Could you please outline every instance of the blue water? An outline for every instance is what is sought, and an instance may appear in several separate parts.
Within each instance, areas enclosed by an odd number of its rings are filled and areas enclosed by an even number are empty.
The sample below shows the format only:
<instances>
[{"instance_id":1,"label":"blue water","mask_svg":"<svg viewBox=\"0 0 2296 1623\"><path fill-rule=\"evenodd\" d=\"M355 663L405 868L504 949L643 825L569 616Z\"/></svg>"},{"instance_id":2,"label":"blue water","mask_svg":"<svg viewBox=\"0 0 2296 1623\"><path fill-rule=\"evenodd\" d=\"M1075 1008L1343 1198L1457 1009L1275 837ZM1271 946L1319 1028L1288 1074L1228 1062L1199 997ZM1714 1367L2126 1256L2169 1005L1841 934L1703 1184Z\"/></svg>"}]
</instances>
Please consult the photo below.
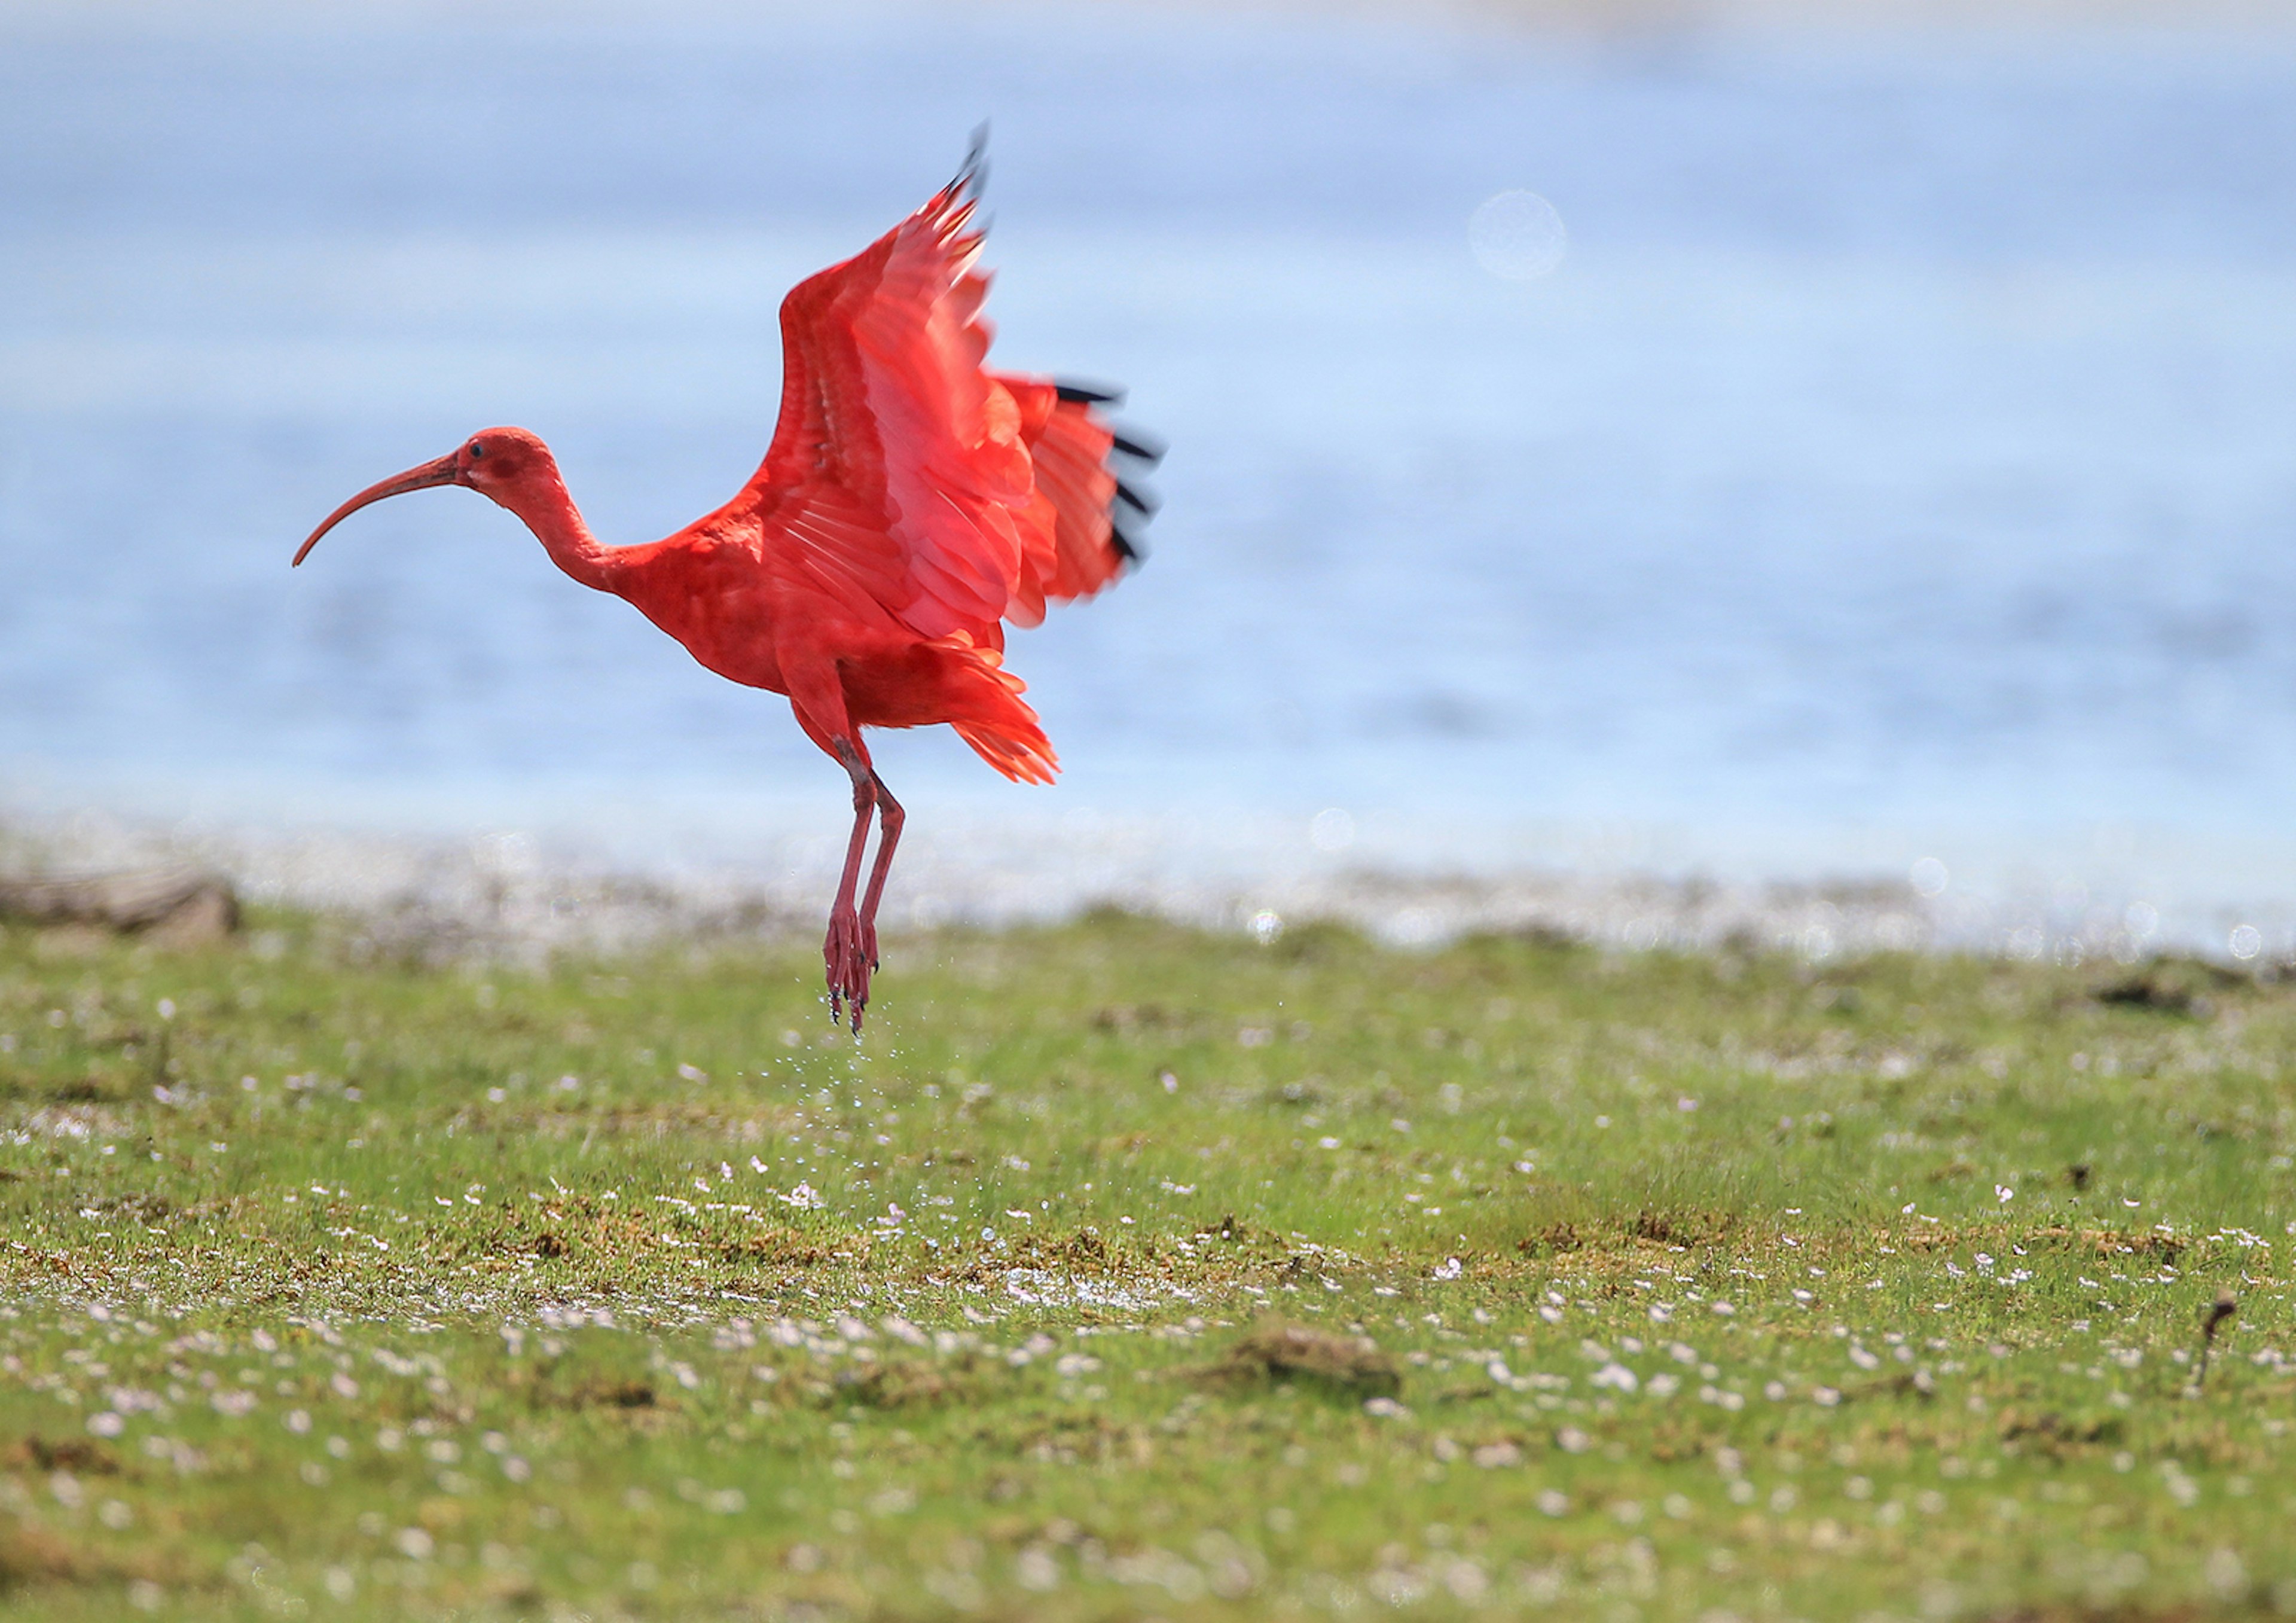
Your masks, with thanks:
<instances>
[{"instance_id":1,"label":"blue water","mask_svg":"<svg viewBox=\"0 0 2296 1623\"><path fill-rule=\"evenodd\" d=\"M1016 639L1013 655L1068 763L1062 805L1464 819L1491 828L1602 818L1682 829L2054 831L2136 826L2280 852L2296 765L2296 52L2288 36L1729 31L1610 38L1103 8L694 14L681 23L515 23L484 8L135 21L0 12L0 791L242 816L281 809L424 825L769 792L842 819L842 786L773 699L709 677L624 606L565 583L510 519L464 492L425 493L361 514L291 576L294 544L347 493L496 422L542 432L602 536L651 539L716 504L747 476L772 430L781 291L887 227L947 176L975 123L991 118L999 358L1131 385L1133 415L1171 441L1150 566L1111 595ZM1571 234L1561 268L1530 283L1490 275L1468 250L1469 215L1506 188L1548 197ZM914 805L1018 798L946 735L890 741L880 759Z\"/></svg>"}]
</instances>

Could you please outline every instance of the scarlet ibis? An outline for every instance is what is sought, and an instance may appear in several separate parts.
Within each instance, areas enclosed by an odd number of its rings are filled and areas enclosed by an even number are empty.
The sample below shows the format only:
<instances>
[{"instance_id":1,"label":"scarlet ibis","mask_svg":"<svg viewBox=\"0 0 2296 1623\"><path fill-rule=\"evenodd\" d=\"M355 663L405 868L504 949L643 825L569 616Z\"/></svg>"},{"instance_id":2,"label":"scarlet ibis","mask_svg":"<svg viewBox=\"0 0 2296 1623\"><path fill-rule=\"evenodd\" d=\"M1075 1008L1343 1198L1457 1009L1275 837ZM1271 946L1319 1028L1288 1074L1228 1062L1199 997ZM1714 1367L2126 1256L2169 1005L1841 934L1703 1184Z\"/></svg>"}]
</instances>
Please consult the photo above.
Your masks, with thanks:
<instances>
[{"instance_id":1,"label":"scarlet ibis","mask_svg":"<svg viewBox=\"0 0 2296 1623\"><path fill-rule=\"evenodd\" d=\"M778 424L761 465L731 502L664 539L629 546L602 545L584 522L544 441L520 427L484 429L447 454L361 490L321 523L293 557L299 566L323 535L360 507L407 491L455 484L479 491L523 521L561 570L584 586L620 595L720 676L788 696L799 726L850 776L855 819L824 946L830 1012L859 1031L879 956L875 921L905 815L874 769L862 729L949 725L993 768L1012 780L1049 783L1058 762L1020 679L1004 668L1004 625L1037 626L1047 604L1095 595L1139 554L1123 523L1145 520L1154 504L1132 475L1161 451L1116 429L1101 411L1114 393L984 368L992 330L980 314L990 279L977 267L983 233L972 226L983 174L979 138L955 179L861 254L800 283L781 304L784 374ZM879 842L865 894L855 897L873 810Z\"/></svg>"}]
</instances>

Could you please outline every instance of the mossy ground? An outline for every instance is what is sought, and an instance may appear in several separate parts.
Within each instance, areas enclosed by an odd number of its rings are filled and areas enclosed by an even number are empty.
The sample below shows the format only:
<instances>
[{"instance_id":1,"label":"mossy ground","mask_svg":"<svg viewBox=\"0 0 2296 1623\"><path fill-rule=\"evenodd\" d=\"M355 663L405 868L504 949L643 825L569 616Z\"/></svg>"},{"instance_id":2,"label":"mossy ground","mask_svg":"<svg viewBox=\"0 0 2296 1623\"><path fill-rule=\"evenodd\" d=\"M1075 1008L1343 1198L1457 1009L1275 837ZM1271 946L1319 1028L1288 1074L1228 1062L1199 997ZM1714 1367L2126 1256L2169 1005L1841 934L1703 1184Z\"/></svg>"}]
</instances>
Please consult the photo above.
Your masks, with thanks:
<instances>
[{"instance_id":1,"label":"mossy ground","mask_svg":"<svg viewBox=\"0 0 2296 1623\"><path fill-rule=\"evenodd\" d=\"M12 1617L1141 1617L1551 1611L1590 1618L2143 1617L2296 1611L2296 1337L2287 1294L2296 1209L2296 988L2184 964L2099 971L1905 956L1823 966L1767 955L1627 956L1513 939L1403 955L1319 927L1263 945L1109 915L1056 929L895 942L863 1045L831 1032L809 951L731 947L522 971L380 960L326 921L264 918L241 946L191 954L20 931L0 939L0 1602ZM2195 1390L2203 1311L2225 1290L2239 1303Z\"/></svg>"}]
</instances>

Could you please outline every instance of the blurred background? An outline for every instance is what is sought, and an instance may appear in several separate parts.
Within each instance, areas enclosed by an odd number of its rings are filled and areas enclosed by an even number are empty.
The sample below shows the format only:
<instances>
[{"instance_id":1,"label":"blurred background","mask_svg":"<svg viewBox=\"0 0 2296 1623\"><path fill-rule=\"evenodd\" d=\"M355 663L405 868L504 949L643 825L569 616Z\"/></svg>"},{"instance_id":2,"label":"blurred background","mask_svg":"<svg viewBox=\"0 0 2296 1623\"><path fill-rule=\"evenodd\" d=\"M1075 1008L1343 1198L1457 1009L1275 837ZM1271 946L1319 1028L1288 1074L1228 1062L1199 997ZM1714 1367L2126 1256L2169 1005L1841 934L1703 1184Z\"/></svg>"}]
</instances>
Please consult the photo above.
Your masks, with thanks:
<instances>
[{"instance_id":1,"label":"blurred background","mask_svg":"<svg viewBox=\"0 0 2296 1623\"><path fill-rule=\"evenodd\" d=\"M2296 41L2270 9L2052 5L1956 14L1833 7L1230 8L1120 5L542 6L0 5L0 818L39 860L87 863L160 847L205 851L258 889L325 900L516 879L553 917L600 910L613 881L818 911L850 816L840 774L798 734L783 701L711 677L624 605L563 580L512 518L464 491L426 492L360 514L291 575L294 545L347 494L496 422L541 432L603 538L650 540L718 504L750 474L773 429L782 292L884 231L955 170L972 127L990 119L998 361L1129 385L1128 416L1170 441L1147 568L1012 648L1068 768L1054 791L1004 784L945 731L884 739L879 764L913 814L890 906L908 919L1057 913L1103 897L1232 920L1340 910L1399 937L1541 917L1636 941L1709 933L1741 915L1823 951L1875 930L2061 955L2177 943L2244 956L2296 951Z\"/></svg>"}]
</instances>

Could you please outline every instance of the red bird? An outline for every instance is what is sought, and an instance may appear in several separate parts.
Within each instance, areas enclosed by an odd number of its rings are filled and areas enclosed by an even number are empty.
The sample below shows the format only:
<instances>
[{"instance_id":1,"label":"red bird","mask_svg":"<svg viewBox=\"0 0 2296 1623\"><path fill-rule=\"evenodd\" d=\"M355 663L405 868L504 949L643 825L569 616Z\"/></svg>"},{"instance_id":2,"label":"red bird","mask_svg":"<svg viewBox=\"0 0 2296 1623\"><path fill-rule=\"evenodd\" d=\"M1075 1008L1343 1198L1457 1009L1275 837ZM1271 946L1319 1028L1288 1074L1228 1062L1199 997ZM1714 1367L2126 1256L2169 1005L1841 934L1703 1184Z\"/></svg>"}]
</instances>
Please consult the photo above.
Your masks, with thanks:
<instances>
[{"instance_id":1,"label":"red bird","mask_svg":"<svg viewBox=\"0 0 2296 1623\"><path fill-rule=\"evenodd\" d=\"M1058 763L1020 679L1003 668L1004 624L1038 625L1046 604L1094 595L1138 553L1116 520L1119 502L1144 518L1152 504L1111 468L1111 457L1152 463L1159 452L1116 431L1096 408L1113 395L983 368L992 330L979 314L988 288L973 220L982 172L979 141L955 180L864 252L800 283L781 305L785 369L779 420L764 463L728 504L658 543L609 548L586 527L544 442L522 428L485 429L447 455L362 490L322 522L294 556L299 566L322 536L357 508L409 490L455 484L478 490L522 520L562 570L582 585L623 596L709 669L734 682L787 695L803 732L847 770L856 816L824 947L831 1011L859 1030L879 954L874 922L905 815L874 770L861 729L947 725L1008 779L1049 783ZM865 894L855 899L873 809L881 836Z\"/></svg>"}]
</instances>

